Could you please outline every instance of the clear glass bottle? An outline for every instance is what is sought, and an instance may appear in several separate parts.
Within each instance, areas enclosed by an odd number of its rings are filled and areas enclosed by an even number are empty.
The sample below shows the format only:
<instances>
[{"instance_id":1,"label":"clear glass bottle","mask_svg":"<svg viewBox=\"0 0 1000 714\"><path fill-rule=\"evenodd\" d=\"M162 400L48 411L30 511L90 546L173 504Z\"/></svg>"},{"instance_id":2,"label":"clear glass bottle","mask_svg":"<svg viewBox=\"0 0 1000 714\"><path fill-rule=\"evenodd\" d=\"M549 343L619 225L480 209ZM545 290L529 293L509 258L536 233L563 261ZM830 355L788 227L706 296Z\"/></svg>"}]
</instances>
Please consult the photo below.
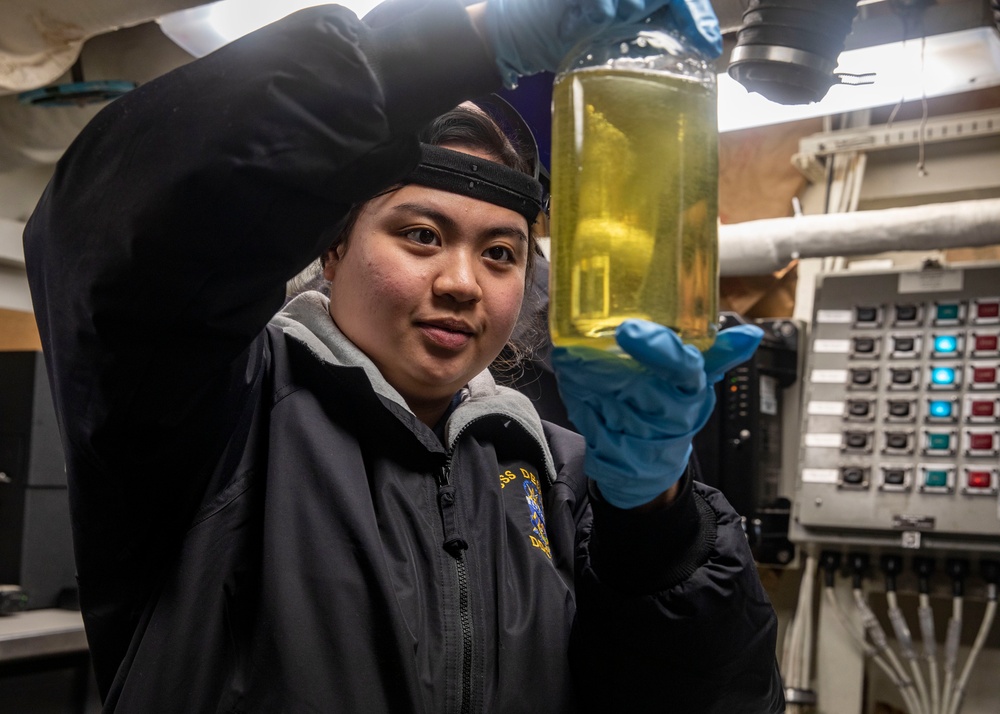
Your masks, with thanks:
<instances>
[{"instance_id":1,"label":"clear glass bottle","mask_svg":"<svg viewBox=\"0 0 1000 714\"><path fill-rule=\"evenodd\" d=\"M716 81L713 65L676 31L647 21L570 54L556 75L553 96L550 323L553 343L562 346L584 345L617 351L613 330L625 318L644 318L673 328L685 341L703 350L713 343L717 329L718 277L718 155Z\"/></svg>"}]
</instances>

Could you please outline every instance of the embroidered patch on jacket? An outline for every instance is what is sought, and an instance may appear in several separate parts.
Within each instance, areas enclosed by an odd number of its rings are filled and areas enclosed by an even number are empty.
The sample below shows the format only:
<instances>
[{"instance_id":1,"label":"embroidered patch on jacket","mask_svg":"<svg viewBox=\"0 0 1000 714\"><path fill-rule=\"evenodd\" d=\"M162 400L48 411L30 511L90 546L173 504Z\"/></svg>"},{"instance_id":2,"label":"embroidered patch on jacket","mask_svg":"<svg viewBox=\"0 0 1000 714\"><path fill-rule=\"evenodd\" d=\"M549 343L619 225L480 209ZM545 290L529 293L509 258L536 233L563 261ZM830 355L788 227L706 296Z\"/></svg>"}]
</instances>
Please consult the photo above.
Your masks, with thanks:
<instances>
[{"instance_id":1,"label":"embroidered patch on jacket","mask_svg":"<svg viewBox=\"0 0 1000 714\"><path fill-rule=\"evenodd\" d=\"M523 468L519 468L520 474L524 479L523 486L530 515L531 531L529 538L532 545L540 550L551 560L551 551L546 531L540 484L535 474ZM507 470L499 476L501 489L517 480L518 476L512 470Z\"/></svg>"},{"instance_id":2,"label":"embroidered patch on jacket","mask_svg":"<svg viewBox=\"0 0 1000 714\"><path fill-rule=\"evenodd\" d=\"M523 469L522 470L526 477L523 483L527 502L531 515L532 533L529 537L532 545L543 551L550 560L552 556L546 532L541 496L541 492L536 475Z\"/></svg>"}]
</instances>

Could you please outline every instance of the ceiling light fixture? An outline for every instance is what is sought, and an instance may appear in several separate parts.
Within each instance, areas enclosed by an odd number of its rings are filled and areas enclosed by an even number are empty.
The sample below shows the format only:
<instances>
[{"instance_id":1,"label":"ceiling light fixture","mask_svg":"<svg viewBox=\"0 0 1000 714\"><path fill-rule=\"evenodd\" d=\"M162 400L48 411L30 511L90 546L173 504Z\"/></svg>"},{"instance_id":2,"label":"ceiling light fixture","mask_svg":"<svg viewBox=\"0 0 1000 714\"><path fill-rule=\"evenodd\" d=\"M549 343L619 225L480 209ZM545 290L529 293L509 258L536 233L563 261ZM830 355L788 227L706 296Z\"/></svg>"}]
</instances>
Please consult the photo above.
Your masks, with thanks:
<instances>
[{"instance_id":1,"label":"ceiling light fixture","mask_svg":"<svg viewBox=\"0 0 1000 714\"><path fill-rule=\"evenodd\" d=\"M857 86L834 84L821 101L808 104L784 105L769 101L759 94L749 92L726 73L719 74L719 130L723 132L837 114L864 109L976 90L1000 85L1000 34L996 29L986 26L845 51L840 54L836 73L874 75L872 83Z\"/></svg>"}]
</instances>

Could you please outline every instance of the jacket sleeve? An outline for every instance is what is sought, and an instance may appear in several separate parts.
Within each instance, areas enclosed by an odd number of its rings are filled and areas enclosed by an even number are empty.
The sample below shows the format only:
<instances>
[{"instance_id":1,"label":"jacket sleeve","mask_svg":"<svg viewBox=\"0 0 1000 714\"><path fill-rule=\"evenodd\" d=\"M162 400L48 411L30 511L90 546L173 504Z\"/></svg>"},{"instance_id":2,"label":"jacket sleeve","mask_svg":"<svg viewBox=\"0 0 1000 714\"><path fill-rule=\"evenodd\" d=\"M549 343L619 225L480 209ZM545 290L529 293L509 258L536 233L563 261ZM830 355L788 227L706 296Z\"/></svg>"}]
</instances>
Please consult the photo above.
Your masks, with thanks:
<instances>
[{"instance_id":1,"label":"jacket sleeve","mask_svg":"<svg viewBox=\"0 0 1000 714\"><path fill-rule=\"evenodd\" d=\"M134 90L103 109L65 153L26 228L24 239L29 282L66 450L77 550L120 570L135 563L146 545L185 524L234 425L264 356L260 333L283 302L285 283L329 245L330 232L351 205L405 175L419 158L415 133L427 120L466 99L500 88L500 75L459 0L432 0L400 22L373 29L342 8L330 5L303 10Z\"/></svg>"},{"instance_id":2,"label":"jacket sleeve","mask_svg":"<svg viewBox=\"0 0 1000 714\"><path fill-rule=\"evenodd\" d=\"M591 488L592 525L582 533L577 566L577 610L570 657L586 711L676 712L686 714L778 714L784 711L782 686L775 658L777 619L759 579L740 519L719 492L692 480L689 469L677 499L668 509L647 513L620 510L608 504Z\"/></svg>"}]
</instances>

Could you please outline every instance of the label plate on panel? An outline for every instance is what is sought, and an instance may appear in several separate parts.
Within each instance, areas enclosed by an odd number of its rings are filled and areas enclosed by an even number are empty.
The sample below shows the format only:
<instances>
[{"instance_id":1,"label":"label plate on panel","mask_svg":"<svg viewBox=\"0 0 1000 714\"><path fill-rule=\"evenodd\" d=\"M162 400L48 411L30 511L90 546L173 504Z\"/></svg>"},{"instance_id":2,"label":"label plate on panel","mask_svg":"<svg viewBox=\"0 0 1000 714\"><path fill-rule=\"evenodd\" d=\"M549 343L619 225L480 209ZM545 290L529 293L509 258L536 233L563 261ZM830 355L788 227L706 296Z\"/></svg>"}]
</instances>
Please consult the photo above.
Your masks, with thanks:
<instances>
[{"instance_id":1,"label":"label plate on panel","mask_svg":"<svg viewBox=\"0 0 1000 714\"><path fill-rule=\"evenodd\" d=\"M809 401L807 408L808 415L823 416L843 416L845 403L837 401Z\"/></svg>"},{"instance_id":2,"label":"label plate on panel","mask_svg":"<svg viewBox=\"0 0 1000 714\"><path fill-rule=\"evenodd\" d=\"M900 530L933 530L935 527L935 518L930 516L922 516L906 514L897 514L893 516L893 528Z\"/></svg>"},{"instance_id":3,"label":"label plate on panel","mask_svg":"<svg viewBox=\"0 0 1000 714\"><path fill-rule=\"evenodd\" d=\"M964 272L960 270L946 270L930 269L918 272L904 272L899 275L898 290L900 294L906 294L926 292L942 292L962 290L964 282Z\"/></svg>"}]
</instances>

